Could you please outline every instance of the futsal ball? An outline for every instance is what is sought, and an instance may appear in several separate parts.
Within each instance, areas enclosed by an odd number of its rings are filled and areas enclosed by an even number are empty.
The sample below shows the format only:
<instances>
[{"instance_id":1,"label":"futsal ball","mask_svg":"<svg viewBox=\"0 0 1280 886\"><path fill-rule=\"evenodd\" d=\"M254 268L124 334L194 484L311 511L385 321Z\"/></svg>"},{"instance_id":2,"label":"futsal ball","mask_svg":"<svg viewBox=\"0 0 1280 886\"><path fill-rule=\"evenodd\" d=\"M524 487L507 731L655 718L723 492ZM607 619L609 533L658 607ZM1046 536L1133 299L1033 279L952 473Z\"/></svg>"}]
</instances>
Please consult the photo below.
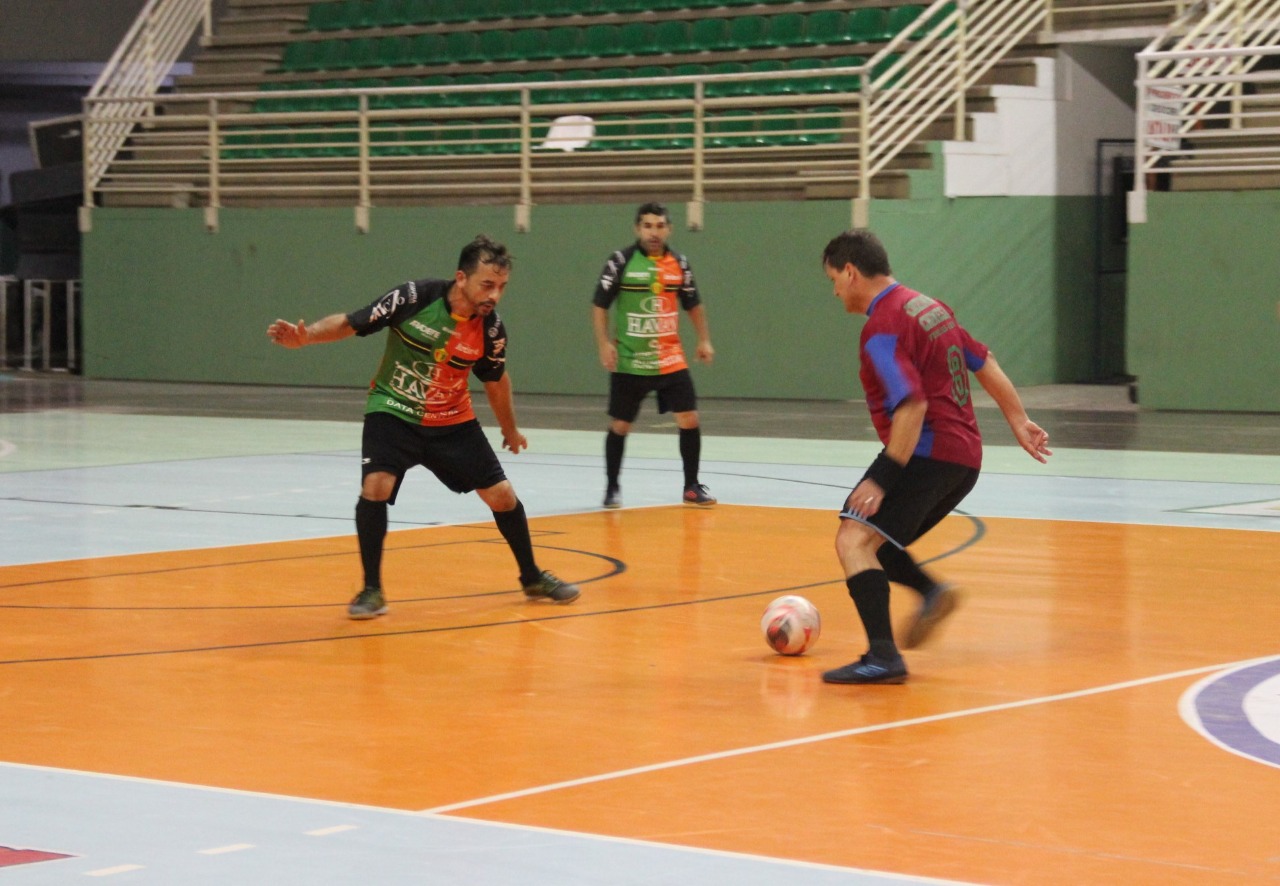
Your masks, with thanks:
<instances>
[{"instance_id":1,"label":"futsal ball","mask_svg":"<svg viewBox=\"0 0 1280 886\"><path fill-rule=\"evenodd\" d=\"M768 645L777 652L784 655L800 655L812 647L819 638L821 626L819 611L807 598L796 595L785 595L774 600L767 606L761 621L761 628Z\"/></svg>"}]
</instances>

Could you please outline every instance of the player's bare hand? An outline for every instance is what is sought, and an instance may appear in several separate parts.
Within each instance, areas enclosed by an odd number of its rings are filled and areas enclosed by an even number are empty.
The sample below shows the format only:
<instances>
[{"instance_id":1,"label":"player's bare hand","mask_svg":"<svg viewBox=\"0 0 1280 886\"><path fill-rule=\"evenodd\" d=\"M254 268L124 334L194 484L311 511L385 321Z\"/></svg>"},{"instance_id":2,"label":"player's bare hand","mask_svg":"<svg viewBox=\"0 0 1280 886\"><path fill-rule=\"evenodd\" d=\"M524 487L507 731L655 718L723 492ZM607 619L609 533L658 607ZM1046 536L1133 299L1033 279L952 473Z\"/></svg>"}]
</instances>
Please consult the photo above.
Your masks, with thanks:
<instances>
[{"instance_id":1,"label":"player's bare hand","mask_svg":"<svg viewBox=\"0 0 1280 886\"><path fill-rule=\"evenodd\" d=\"M715 350L710 341L706 341L697 343L696 352L696 356L699 361L706 363L711 363L714 358Z\"/></svg>"},{"instance_id":2,"label":"player's bare hand","mask_svg":"<svg viewBox=\"0 0 1280 886\"><path fill-rule=\"evenodd\" d=\"M877 513L884 499L884 490L872 480L864 478L853 491L845 502L845 511L866 519Z\"/></svg>"},{"instance_id":3,"label":"player's bare hand","mask_svg":"<svg viewBox=\"0 0 1280 886\"><path fill-rule=\"evenodd\" d=\"M607 370L611 372L615 371L617 366L617 348L612 342L599 346L599 358L602 366Z\"/></svg>"},{"instance_id":4,"label":"player's bare hand","mask_svg":"<svg viewBox=\"0 0 1280 886\"><path fill-rule=\"evenodd\" d=\"M304 346L307 342L307 332L305 323L301 318L296 325L282 319L278 319L269 326L267 333L270 339L275 343L287 348L298 348Z\"/></svg>"},{"instance_id":5,"label":"player's bare hand","mask_svg":"<svg viewBox=\"0 0 1280 886\"><path fill-rule=\"evenodd\" d=\"M525 436L517 431L503 433L503 448L510 451L513 454L519 454L522 449L526 449L528 445Z\"/></svg>"},{"instance_id":6,"label":"player's bare hand","mask_svg":"<svg viewBox=\"0 0 1280 886\"><path fill-rule=\"evenodd\" d=\"M1033 458L1042 463L1047 463L1047 457L1052 456L1052 451L1048 446L1049 434L1032 421L1028 419L1021 429L1015 429L1016 436L1020 444Z\"/></svg>"}]
</instances>

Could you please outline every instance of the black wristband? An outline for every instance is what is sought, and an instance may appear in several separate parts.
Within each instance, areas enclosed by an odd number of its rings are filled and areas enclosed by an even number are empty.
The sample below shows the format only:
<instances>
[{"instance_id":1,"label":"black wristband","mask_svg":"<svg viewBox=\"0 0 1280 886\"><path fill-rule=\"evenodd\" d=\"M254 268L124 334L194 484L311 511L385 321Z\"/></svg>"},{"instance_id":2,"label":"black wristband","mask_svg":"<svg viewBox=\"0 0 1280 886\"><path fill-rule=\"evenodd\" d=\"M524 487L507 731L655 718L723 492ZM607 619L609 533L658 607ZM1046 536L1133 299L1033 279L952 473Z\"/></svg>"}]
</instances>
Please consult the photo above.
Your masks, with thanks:
<instances>
[{"instance_id":1,"label":"black wristband","mask_svg":"<svg viewBox=\"0 0 1280 886\"><path fill-rule=\"evenodd\" d=\"M877 456L866 472L865 477L873 481L887 494L900 479L905 467L899 464L882 451Z\"/></svg>"}]
</instances>

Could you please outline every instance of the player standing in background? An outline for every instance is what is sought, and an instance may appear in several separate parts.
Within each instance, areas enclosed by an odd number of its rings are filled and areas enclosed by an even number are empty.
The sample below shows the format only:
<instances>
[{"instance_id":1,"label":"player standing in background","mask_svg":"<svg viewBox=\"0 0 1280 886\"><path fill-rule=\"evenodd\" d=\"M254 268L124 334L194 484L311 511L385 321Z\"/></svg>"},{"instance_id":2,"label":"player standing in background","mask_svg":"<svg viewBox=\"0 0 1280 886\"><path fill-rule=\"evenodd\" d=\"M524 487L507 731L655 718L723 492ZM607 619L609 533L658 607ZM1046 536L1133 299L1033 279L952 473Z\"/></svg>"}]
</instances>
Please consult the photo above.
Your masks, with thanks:
<instances>
[{"instance_id":1,"label":"player standing in background","mask_svg":"<svg viewBox=\"0 0 1280 886\"><path fill-rule=\"evenodd\" d=\"M906 648L918 646L957 605L957 593L923 571L905 549L955 508L976 484L981 466L982 442L970 396L969 372L973 372L1000 409L1022 448L1043 464L1049 455L1048 434L1028 418L1015 388L987 348L960 326L951 309L940 301L907 288L893 278L886 249L871 231L856 229L830 240L823 253L823 267L846 311L868 315L860 340L860 377L873 423L884 447L844 503L835 546L846 577L846 585L868 636L869 650L856 662L824 673L823 681L842 684L903 683L908 673L893 636L890 615L890 581L906 584L922 596L922 604L903 641Z\"/></svg>"},{"instance_id":2,"label":"player standing in background","mask_svg":"<svg viewBox=\"0 0 1280 886\"><path fill-rule=\"evenodd\" d=\"M365 585L348 606L351 619L372 619L388 612L381 581L381 565L390 504L394 503L406 470L423 464L448 488L460 494L475 491L489 508L520 569L519 580L527 598L568 604L579 596L579 589L540 569L535 562L526 513L474 414L467 380L472 371L481 382L502 432L504 447L516 455L528 444L516 425L510 376L505 372L507 336L496 307L507 285L513 261L505 246L480 235L462 250L453 279L425 279L404 283L360 310L330 315L309 326L277 319L266 331L273 342L291 349L389 330L385 351L366 402L362 448L362 488L354 511Z\"/></svg>"},{"instance_id":3,"label":"player standing in background","mask_svg":"<svg viewBox=\"0 0 1280 886\"><path fill-rule=\"evenodd\" d=\"M717 501L699 481L701 441L696 395L678 331L679 308L686 310L697 336L696 357L709 364L714 356L706 318L688 258L667 248L672 226L666 206L652 201L639 207L635 217L636 242L612 254L602 270L593 298L593 327L601 364L611 373L608 412L610 420L605 442L606 486L603 507L612 509L622 506L619 479L626 438L647 394L656 392L659 413L672 412L679 430L679 445L684 477L683 502L688 505L713 506ZM609 309L616 305L615 322L610 330Z\"/></svg>"}]
</instances>

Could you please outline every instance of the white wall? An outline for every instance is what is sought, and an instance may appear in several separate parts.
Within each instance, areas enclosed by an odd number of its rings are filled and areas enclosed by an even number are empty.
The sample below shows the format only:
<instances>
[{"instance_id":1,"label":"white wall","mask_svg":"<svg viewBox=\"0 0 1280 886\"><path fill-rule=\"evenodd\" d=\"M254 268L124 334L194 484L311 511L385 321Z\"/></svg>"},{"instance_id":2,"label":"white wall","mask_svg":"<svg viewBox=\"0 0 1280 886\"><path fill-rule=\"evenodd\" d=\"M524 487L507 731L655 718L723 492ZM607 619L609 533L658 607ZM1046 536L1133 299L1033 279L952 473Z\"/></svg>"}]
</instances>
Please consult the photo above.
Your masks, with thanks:
<instances>
[{"instance_id":1,"label":"white wall","mask_svg":"<svg viewBox=\"0 0 1280 886\"><path fill-rule=\"evenodd\" d=\"M1055 56L1035 59L1037 74L1035 86L993 86L990 91L997 100L996 111L973 114L974 140L967 142L944 142L945 192L948 197L1088 195L1093 193L1096 143L1099 139L1133 138L1134 131L1134 47L1117 46L1070 46L1059 49Z\"/></svg>"}]
</instances>

